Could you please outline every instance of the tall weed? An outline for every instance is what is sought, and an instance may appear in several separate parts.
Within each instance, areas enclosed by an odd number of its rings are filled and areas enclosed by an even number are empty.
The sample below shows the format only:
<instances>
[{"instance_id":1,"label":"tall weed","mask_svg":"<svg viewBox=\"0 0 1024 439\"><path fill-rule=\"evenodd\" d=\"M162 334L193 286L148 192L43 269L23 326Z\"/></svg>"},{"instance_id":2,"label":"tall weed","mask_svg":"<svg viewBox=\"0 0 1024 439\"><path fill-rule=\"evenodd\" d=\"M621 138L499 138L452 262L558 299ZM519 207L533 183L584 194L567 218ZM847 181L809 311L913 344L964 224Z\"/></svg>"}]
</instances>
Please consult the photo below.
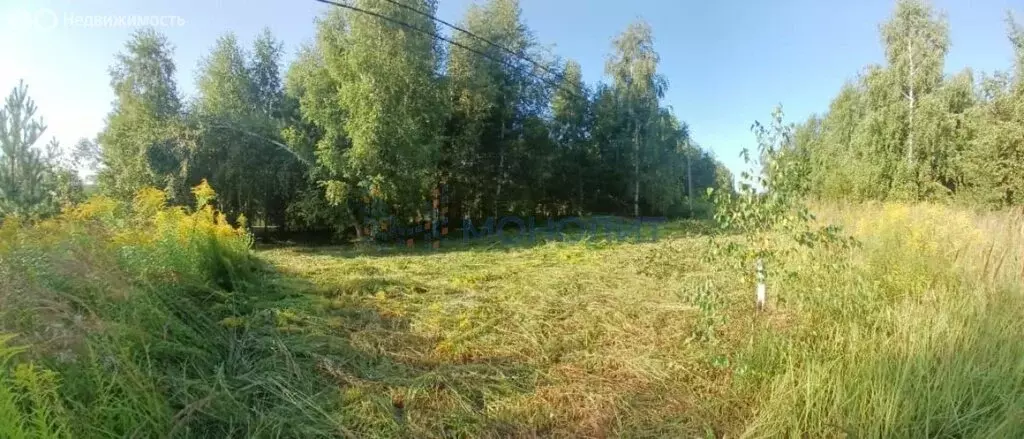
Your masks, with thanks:
<instances>
[{"instance_id":1,"label":"tall weed","mask_svg":"<svg viewBox=\"0 0 1024 439\"><path fill-rule=\"evenodd\" d=\"M65 407L68 425L75 425L75 437L230 437L256 433L274 436L325 436L336 432L332 422L320 409L310 409L311 401L326 395L312 367L296 367L297 362L312 361L302 341L287 340L273 329L271 310L264 309L263 301L280 293L250 250L252 239L243 227L235 227L211 205L216 193L204 182L193 190L200 201L193 209L166 205L166 194L156 189L142 189L130 204L101 197L93 198L55 218L31 225L8 219L0 229L0 265L6 274L4 293L0 293L0 329L17 334L16 341L28 347L11 361L24 377L50 377L29 394L32 400L56 394L57 407ZM65 431L60 424L39 422L36 409L10 413L14 425L32 425L57 437ZM18 380L0 380L0 392L15 393Z\"/></svg>"},{"instance_id":2,"label":"tall weed","mask_svg":"<svg viewBox=\"0 0 1024 439\"><path fill-rule=\"evenodd\" d=\"M831 289L808 303L814 323L798 330L808 342L787 354L786 361L795 366L775 378L744 434L748 437L810 436L819 437L1019 437L1024 435L1024 336L1022 274L1017 272L1023 254L1020 214L978 215L941 206L888 204L826 210L824 217L844 223L864 242L850 271L838 276L804 276L812 280L796 288L822 287L815 282L827 282Z\"/></svg>"}]
</instances>

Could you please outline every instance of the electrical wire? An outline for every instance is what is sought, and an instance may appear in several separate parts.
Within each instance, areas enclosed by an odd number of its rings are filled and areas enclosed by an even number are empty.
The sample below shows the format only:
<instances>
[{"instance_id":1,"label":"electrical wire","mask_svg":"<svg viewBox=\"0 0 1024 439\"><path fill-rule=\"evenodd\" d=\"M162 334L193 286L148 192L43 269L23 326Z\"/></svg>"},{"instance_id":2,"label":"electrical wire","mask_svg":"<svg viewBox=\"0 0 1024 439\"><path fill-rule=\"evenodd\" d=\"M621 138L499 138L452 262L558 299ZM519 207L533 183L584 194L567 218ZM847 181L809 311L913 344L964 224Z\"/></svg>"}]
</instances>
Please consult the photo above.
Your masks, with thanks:
<instances>
[{"instance_id":1,"label":"electrical wire","mask_svg":"<svg viewBox=\"0 0 1024 439\"><path fill-rule=\"evenodd\" d=\"M337 7L343 8L375 17L427 35L463 49L490 60L511 68L516 68L504 60L465 45L433 32L419 28L410 24L376 12L360 8L355 6L332 0L315 0L315 1ZM541 80L556 89L562 89L577 98L582 99L584 98L571 89L563 88L561 84L544 77L531 73L526 74ZM417 9L409 7L406 7L438 22L446 23L439 19ZM539 66L537 63L511 51L512 49L502 48L516 56L531 62ZM490 42L490 44L501 47L495 43ZM476 36L484 41L489 41Z\"/></svg>"},{"instance_id":2,"label":"electrical wire","mask_svg":"<svg viewBox=\"0 0 1024 439\"><path fill-rule=\"evenodd\" d=\"M564 76L561 74L552 70L540 63L531 59L520 52L515 51L476 34L459 26L452 24L429 13L408 5L396 0L383 0L383 1L413 12L446 26L452 29L463 33L479 40L493 47L508 53L532 64L536 67L554 76L560 80L564 80Z\"/></svg>"}]
</instances>

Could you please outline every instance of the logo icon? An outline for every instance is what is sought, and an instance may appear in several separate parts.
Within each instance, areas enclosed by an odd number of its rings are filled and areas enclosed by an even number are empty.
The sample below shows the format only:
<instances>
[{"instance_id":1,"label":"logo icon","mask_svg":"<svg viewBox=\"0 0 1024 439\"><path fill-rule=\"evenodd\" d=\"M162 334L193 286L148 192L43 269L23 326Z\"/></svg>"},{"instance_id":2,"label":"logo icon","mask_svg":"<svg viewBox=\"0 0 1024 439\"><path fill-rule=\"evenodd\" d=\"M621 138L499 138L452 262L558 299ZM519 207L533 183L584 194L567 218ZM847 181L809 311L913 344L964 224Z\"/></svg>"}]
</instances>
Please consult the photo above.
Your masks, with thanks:
<instances>
[{"instance_id":1,"label":"logo icon","mask_svg":"<svg viewBox=\"0 0 1024 439\"><path fill-rule=\"evenodd\" d=\"M10 28L17 30L42 30L44 31L51 30L57 27L59 23L59 18L54 10L46 8L41 8L34 10L16 10L9 14L5 24Z\"/></svg>"}]
</instances>

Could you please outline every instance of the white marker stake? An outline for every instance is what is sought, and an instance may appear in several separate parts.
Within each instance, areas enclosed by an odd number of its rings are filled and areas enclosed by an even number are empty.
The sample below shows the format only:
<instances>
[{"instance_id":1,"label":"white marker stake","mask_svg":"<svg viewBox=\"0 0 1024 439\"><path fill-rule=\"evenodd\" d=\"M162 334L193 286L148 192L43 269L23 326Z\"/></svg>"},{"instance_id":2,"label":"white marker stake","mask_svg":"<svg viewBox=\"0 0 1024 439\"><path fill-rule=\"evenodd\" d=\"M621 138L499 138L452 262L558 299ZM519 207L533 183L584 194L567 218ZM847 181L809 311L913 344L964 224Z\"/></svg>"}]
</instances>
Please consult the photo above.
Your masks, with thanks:
<instances>
[{"instance_id":1,"label":"white marker stake","mask_svg":"<svg viewBox=\"0 0 1024 439\"><path fill-rule=\"evenodd\" d=\"M763 311L766 306L766 289L764 268L762 259L758 258L756 262L756 278L757 282L756 289L756 309L759 311Z\"/></svg>"}]
</instances>

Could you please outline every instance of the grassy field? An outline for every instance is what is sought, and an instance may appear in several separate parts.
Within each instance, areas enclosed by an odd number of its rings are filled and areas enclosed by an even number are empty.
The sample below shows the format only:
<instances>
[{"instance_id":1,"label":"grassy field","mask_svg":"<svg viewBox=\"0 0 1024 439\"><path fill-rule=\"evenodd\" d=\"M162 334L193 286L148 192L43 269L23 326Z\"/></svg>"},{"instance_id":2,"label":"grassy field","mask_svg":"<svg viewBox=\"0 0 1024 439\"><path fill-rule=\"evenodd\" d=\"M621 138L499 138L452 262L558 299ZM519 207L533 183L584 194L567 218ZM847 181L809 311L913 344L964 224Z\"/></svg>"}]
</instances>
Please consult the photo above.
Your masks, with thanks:
<instances>
[{"instance_id":1,"label":"grassy field","mask_svg":"<svg viewBox=\"0 0 1024 439\"><path fill-rule=\"evenodd\" d=\"M182 211L142 197L130 210L95 201L57 219L30 228L8 223L0 230L0 314L6 347L0 349L0 436L16 438L81 437L820 437L1024 437L1024 215L1019 212L979 214L939 206L869 205L816 209L822 220L842 224L861 244L850 250L808 249L782 260L785 274L769 278L769 310L756 313L749 278L716 252L717 244L743 238L716 234L706 224L678 222L663 227L656 242L611 241L577 236L565 242L452 244L438 250L319 247L248 248L249 240L209 210Z\"/></svg>"},{"instance_id":2,"label":"grassy field","mask_svg":"<svg viewBox=\"0 0 1024 439\"><path fill-rule=\"evenodd\" d=\"M842 224L862 242L858 249L840 254L808 251L786 262L793 276L770 281L771 310L761 315L754 312L752 286L712 258L707 229L697 224L672 224L658 242L636 243L591 240L523 246L484 245L414 252L320 248L281 248L259 252L313 300L305 307L283 310L289 321L281 328L342 344L353 354L322 358L317 369L332 378L342 396L341 423L359 437L693 437L845 436L1010 437L1024 434L1024 242L1021 217L1009 215L978 216L939 207L877 206L821 211L823 217Z\"/></svg>"}]
</instances>

